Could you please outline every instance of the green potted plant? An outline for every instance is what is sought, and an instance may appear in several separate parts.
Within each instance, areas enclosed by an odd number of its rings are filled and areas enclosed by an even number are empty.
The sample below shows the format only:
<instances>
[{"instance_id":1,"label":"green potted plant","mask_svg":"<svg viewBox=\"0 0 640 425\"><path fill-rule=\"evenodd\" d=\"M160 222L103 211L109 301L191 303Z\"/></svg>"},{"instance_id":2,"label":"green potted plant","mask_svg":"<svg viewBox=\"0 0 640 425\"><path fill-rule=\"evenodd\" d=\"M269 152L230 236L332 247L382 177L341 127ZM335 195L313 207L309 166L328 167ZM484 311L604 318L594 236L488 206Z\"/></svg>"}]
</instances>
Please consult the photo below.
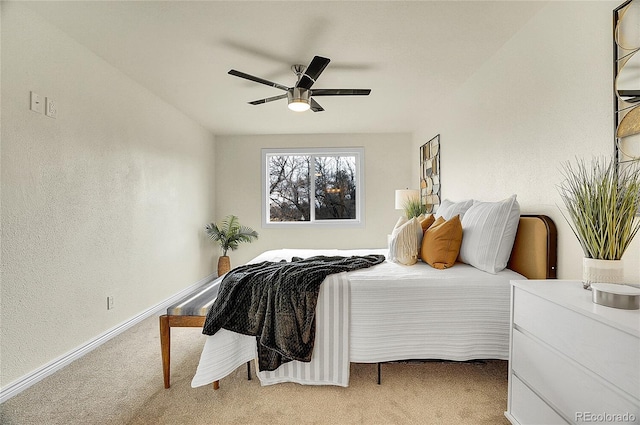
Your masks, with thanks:
<instances>
[{"instance_id":1,"label":"green potted plant","mask_svg":"<svg viewBox=\"0 0 640 425\"><path fill-rule=\"evenodd\" d=\"M403 208L408 219L414 218L426 213L426 205L422 203L419 197L408 197L403 204Z\"/></svg>"},{"instance_id":2,"label":"green potted plant","mask_svg":"<svg viewBox=\"0 0 640 425\"><path fill-rule=\"evenodd\" d=\"M238 218L234 215L229 215L222 220L221 226L214 223L210 223L205 226L206 232L210 239L218 243L222 251L222 255L218 260L218 277L230 271L230 260L227 254L227 250L236 250L240 243L247 242L249 243L258 238L258 233L250 227L240 225Z\"/></svg>"},{"instance_id":3,"label":"green potted plant","mask_svg":"<svg viewBox=\"0 0 640 425\"><path fill-rule=\"evenodd\" d=\"M622 283L623 272L622 257L628 247L640 228L640 219L637 215L640 207L640 162L629 163L619 169L617 162L612 158L594 158L589 166L584 160L578 160L575 167L568 163L563 164L562 172L565 179L559 187L559 193L567 210L567 215L563 214L580 244L584 253L583 266L583 287L588 290L593 282Z\"/></svg>"}]
</instances>

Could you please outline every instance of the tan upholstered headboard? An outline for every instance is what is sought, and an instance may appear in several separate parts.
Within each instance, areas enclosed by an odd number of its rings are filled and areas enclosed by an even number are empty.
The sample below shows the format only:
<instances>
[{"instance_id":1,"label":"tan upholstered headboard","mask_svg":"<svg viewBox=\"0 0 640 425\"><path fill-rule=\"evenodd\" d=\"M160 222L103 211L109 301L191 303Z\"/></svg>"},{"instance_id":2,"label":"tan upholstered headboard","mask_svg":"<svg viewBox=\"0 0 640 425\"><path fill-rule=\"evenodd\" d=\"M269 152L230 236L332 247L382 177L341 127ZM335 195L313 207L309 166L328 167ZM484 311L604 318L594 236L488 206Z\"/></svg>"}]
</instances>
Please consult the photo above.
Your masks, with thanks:
<instances>
[{"instance_id":1,"label":"tan upholstered headboard","mask_svg":"<svg viewBox=\"0 0 640 425\"><path fill-rule=\"evenodd\" d=\"M555 279L557 276L557 232L555 224L548 216L542 215L521 215L516 237L509 262L507 267L521 274L529 279Z\"/></svg>"}]
</instances>

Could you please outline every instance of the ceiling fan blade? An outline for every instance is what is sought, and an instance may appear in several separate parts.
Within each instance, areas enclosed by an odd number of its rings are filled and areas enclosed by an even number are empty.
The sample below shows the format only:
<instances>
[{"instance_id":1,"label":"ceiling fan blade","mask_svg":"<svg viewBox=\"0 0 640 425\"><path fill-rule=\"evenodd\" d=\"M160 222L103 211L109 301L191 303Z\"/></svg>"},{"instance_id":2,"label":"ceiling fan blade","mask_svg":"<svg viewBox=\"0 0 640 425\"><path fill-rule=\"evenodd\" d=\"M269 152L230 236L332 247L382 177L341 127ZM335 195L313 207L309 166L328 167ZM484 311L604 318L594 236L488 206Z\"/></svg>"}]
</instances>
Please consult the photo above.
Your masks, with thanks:
<instances>
[{"instance_id":1,"label":"ceiling fan blade","mask_svg":"<svg viewBox=\"0 0 640 425\"><path fill-rule=\"evenodd\" d=\"M257 77L247 74L233 69L228 72L228 74L259 83L286 91L290 89L283 85L273 82Z\"/></svg>"},{"instance_id":2,"label":"ceiling fan blade","mask_svg":"<svg viewBox=\"0 0 640 425\"><path fill-rule=\"evenodd\" d=\"M284 95L280 95L254 101L248 102L249 104L256 105L262 104L273 101L287 98L287 94L282 94Z\"/></svg>"},{"instance_id":3,"label":"ceiling fan blade","mask_svg":"<svg viewBox=\"0 0 640 425\"><path fill-rule=\"evenodd\" d=\"M316 89L312 91L312 96L337 96L358 95L369 95L372 89Z\"/></svg>"},{"instance_id":4,"label":"ceiling fan blade","mask_svg":"<svg viewBox=\"0 0 640 425\"><path fill-rule=\"evenodd\" d=\"M310 109L314 112L320 112L324 111L324 108L313 99L310 99Z\"/></svg>"},{"instance_id":5,"label":"ceiling fan blade","mask_svg":"<svg viewBox=\"0 0 640 425\"><path fill-rule=\"evenodd\" d=\"M311 88L321 74L330 62L330 59L318 56L315 56L296 85L296 87L308 89Z\"/></svg>"}]
</instances>

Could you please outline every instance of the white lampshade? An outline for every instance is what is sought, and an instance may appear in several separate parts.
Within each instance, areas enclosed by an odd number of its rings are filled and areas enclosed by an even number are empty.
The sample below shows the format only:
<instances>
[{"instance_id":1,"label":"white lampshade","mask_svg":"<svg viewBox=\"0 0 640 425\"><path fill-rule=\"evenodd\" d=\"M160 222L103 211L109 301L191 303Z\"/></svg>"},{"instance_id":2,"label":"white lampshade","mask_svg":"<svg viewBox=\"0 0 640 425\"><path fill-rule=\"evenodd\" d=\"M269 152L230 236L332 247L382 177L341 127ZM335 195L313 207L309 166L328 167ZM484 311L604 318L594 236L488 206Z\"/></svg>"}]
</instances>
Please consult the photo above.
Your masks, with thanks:
<instances>
[{"instance_id":1,"label":"white lampshade","mask_svg":"<svg viewBox=\"0 0 640 425\"><path fill-rule=\"evenodd\" d=\"M395 190L395 209L400 210L404 209L405 203L406 205L407 200L412 199L419 199L419 190L411 189L406 189L402 190Z\"/></svg>"}]
</instances>

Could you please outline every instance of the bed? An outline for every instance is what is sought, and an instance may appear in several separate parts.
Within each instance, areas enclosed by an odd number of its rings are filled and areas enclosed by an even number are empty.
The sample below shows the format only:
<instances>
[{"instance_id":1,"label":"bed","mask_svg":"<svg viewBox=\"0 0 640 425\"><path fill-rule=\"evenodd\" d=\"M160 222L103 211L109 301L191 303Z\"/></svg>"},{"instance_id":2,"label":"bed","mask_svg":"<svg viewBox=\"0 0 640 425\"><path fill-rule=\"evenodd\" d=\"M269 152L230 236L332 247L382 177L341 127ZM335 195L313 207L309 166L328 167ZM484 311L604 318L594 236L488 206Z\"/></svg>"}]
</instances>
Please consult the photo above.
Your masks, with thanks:
<instances>
[{"instance_id":1,"label":"bed","mask_svg":"<svg viewBox=\"0 0 640 425\"><path fill-rule=\"evenodd\" d=\"M556 278L556 228L549 216L519 216L517 231L507 268L494 274L479 270L471 265L460 263L442 271L421 262L408 266L388 261L370 268L330 275L322 283L317 303L315 346L310 362L289 361L273 371L256 372L262 385L290 382L311 385L349 386L349 363L377 363L413 359L435 359L461 361L476 359L508 359L510 280L528 278ZM211 336L207 336L197 369L192 381L193 388L219 381L242 365L256 358L256 337L243 335L223 329ZM290 260L295 256L306 258L318 255L339 256L387 254L387 249L347 250L280 249L265 252L249 262Z\"/></svg>"}]
</instances>

